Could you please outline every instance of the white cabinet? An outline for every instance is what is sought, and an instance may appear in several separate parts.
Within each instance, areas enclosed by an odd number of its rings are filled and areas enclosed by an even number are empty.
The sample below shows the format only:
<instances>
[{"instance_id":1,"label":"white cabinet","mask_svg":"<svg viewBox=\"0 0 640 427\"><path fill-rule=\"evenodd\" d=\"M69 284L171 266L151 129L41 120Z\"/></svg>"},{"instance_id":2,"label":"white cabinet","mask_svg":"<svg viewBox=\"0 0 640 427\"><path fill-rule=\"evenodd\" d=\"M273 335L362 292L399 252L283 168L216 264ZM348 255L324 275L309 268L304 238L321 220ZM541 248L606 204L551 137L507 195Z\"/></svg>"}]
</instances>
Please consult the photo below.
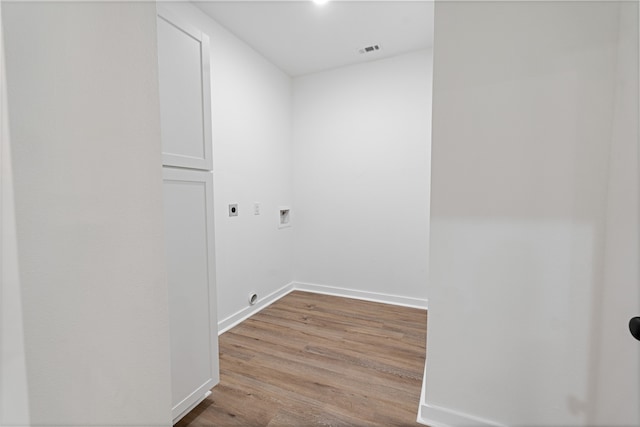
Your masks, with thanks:
<instances>
[{"instance_id":1,"label":"white cabinet","mask_svg":"<svg viewBox=\"0 0 640 427\"><path fill-rule=\"evenodd\" d=\"M173 417L174 423L206 397L211 389L219 380L217 321L214 272L213 208L212 173L205 171L163 168L165 231L167 251L167 266L169 285L169 297Z\"/></svg>"},{"instance_id":2,"label":"white cabinet","mask_svg":"<svg viewBox=\"0 0 640 427\"><path fill-rule=\"evenodd\" d=\"M211 117L209 49L209 37L176 16L159 4L157 23L159 75L159 84L163 165L208 170L212 169Z\"/></svg>"},{"instance_id":3,"label":"white cabinet","mask_svg":"<svg viewBox=\"0 0 640 427\"><path fill-rule=\"evenodd\" d=\"M219 381L217 321L217 306L215 284L213 198L210 90L208 37L189 25L159 4L157 20L163 174L165 229L169 291L172 391L172 415L174 424L205 398Z\"/></svg>"}]
</instances>

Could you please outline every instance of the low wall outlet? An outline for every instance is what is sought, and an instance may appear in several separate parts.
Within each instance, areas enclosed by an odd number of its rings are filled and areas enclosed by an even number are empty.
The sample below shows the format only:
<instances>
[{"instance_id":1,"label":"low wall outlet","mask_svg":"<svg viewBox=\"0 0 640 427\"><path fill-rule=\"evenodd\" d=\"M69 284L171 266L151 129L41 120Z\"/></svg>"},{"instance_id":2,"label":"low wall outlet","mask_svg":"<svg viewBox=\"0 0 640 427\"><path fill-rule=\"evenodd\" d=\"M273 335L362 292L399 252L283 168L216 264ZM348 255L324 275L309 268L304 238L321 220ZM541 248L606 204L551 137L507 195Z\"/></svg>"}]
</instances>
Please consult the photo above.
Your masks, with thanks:
<instances>
[{"instance_id":1,"label":"low wall outlet","mask_svg":"<svg viewBox=\"0 0 640 427\"><path fill-rule=\"evenodd\" d=\"M254 207L253 205L254 211L254 215L260 215L260 203L258 202L254 202Z\"/></svg>"},{"instance_id":2,"label":"low wall outlet","mask_svg":"<svg viewBox=\"0 0 640 427\"><path fill-rule=\"evenodd\" d=\"M229 204L229 216L232 217L238 216L239 209L238 208L238 204Z\"/></svg>"}]
</instances>

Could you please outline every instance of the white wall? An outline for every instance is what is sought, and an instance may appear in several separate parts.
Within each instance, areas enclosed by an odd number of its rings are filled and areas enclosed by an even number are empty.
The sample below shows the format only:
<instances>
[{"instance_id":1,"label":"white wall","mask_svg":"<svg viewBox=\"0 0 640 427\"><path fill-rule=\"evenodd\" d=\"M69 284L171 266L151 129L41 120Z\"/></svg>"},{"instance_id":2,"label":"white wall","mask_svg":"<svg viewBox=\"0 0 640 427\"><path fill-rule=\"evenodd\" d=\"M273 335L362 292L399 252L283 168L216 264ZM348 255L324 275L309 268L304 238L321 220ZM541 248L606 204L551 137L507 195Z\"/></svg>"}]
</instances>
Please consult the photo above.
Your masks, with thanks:
<instances>
[{"instance_id":1,"label":"white wall","mask_svg":"<svg viewBox=\"0 0 640 427\"><path fill-rule=\"evenodd\" d=\"M608 280L615 276L605 270L605 244L625 242L613 252L625 265L624 279L637 286L637 191L637 156L625 163L620 156L636 156L634 134L628 127L638 116L625 117L617 150L611 147L617 73L619 4L599 2L445 2L436 4L430 262L428 348L422 418L431 425L499 424L514 425L592 425L598 400L596 369L602 308L610 291ZM627 236L604 234L613 214L628 209L620 218L631 227ZM637 394L628 397L620 392L608 397L630 407L625 416L637 410ZM623 72L631 89L637 97L637 70L633 76ZM628 335L625 322L614 326ZM637 64L637 56L619 64ZM621 183L623 175L636 181ZM633 418L625 418L629 425L639 422ZM628 357L637 361L637 349ZM615 171L620 161L624 164L622 171ZM623 193L607 196L615 188ZM629 378L637 388L637 375ZM629 346L638 344L628 336ZM609 364L617 363L609 353Z\"/></svg>"},{"instance_id":2,"label":"white wall","mask_svg":"<svg viewBox=\"0 0 640 427\"><path fill-rule=\"evenodd\" d=\"M293 129L294 151L294 187L293 226L295 230L294 277L297 282L347 289L356 295L388 294L405 303L424 305L426 297L427 238L428 228L429 168L432 51L423 50L386 59L319 73L294 79L294 112Z\"/></svg>"},{"instance_id":3,"label":"white wall","mask_svg":"<svg viewBox=\"0 0 640 427\"><path fill-rule=\"evenodd\" d=\"M640 11L637 3L627 2L620 4L620 25L616 79L612 146L610 151L606 206L606 231L604 269L604 279L596 297L599 310L596 309L594 330L597 338L592 341L593 398L597 404L592 405L590 424L613 426L640 425L640 344L632 338L625 326L632 317L640 315L639 232L638 228L640 215L638 200L639 169L638 130L639 71L638 66L639 42L638 24Z\"/></svg>"},{"instance_id":4,"label":"white wall","mask_svg":"<svg viewBox=\"0 0 640 427\"><path fill-rule=\"evenodd\" d=\"M223 329L246 312L249 294L255 291L262 299L292 282L292 229L278 229L278 207L292 204L291 164L291 79L263 57L191 4L163 4L210 36L213 134L215 227L218 306L219 319ZM239 217L228 217L228 203L239 203ZM253 202L261 202L261 214L257 217L253 213Z\"/></svg>"},{"instance_id":5,"label":"white wall","mask_svg":"<svg viewBox=\"0 0 640 427\"><path fill-rule=\"evenodd\" d=\"M155 5L147 3L1 3L7 72L2 91L3 112L2 147L2 319L0 389L0 425L71 425L169 425L171 410L167 297L162 216L160 136L155 20Z\"/></svg>"}]
</instances>

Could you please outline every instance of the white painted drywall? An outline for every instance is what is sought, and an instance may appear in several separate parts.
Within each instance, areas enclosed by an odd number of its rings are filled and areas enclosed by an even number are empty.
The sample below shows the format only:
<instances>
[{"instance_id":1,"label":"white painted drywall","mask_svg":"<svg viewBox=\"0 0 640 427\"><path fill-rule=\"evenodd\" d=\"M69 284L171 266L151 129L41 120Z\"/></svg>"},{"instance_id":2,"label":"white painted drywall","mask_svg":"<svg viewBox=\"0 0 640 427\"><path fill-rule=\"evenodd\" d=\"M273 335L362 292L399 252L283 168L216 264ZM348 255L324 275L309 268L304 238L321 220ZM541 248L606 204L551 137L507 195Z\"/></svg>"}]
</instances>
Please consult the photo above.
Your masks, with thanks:
<instances>
[{"instance_id":1,"label":"white painted drywall","mask_svg":"<svg viewBox=\"0 0 640 427\"><path fill-rule=\"evenodd\" d=\"M11 147L9 137L7 87L4 56L4 33L2 25L2 7L0 7L0 203L0 425L12 424L29 425L29 414L28 391L22 299L21 295L17 251L16 223L13 184L13 170L11 162Z\"/></svg>"},{"instance_id":2,"label":"white painted drywall","mask_svg":"<svg viewBox=\"0 0 640 427\"><path fill-rule=\"evenodd\" d=\"M248 299L250 292L257 292L261 299L292 282L292 228L278 229L278 207L292 204L291 161L291 78L194 6L186 3L162 3L173 13L210 36L214 177L214 188L216 256L216 277L218 297L218 319L222 321L249 307ZM229 203L239 203L239 216L228 217ZM254 215L253 202L260 202L260 215Z\"/></svg>"},{"instance_id":3,"label":"white painted drywall","mask_svg":"<svg viewBox=\"0 0 640 427\"><path fill-rule=\"evenodd\" d=\"M640 11L637 2L622 2L620 6L620 25L616 79L612 146L610 151L606 206L606 232L604 266L604 279L595 297L598 308L594 314L596 339L592 341L592 365L595 403L592 407L590 424L612 426L640 425L640 343L633 339L625 326L633 316L640 316L639 231L640 214L638 200L639 171L638 128L639 71L638 66L639 42L638 20Z\"/></svg>"},{"instance_id":4,"label":"white painted drywall","mask_svg":"<svg viewBox=\"0 0 640 427\"><path fill-rule=\"evenodd\" d=\"M611 146L614 108L628 108L632 97L637 102L637 76L617 68L631 66L631 59L618 62L619 4L600 2L442 2L436 4L430 256L428 346L423 420L431 425L497 424L516 425L592 425L594 409L599 405L594 359L601 341L598 332L603 305L615 310L616 292L609 301L609 280L630 280L637 287L637 195L637 156L624 161L623 156L636 156L635 133L627 128L637 117L628 118L621 110L616 143ZM618 219L631 226L628 236L605 234L606 228ZM608 397L637 409L637 397L617 393ZM608 271L617 256L624 267L621 278ZM627 97L615 98L616 88L636 91ZM614 325L610 319L606 325L625 331L626 323ZM616 358L609 354L609 369ZM610 252L604 247L621 244ZM624 74L624 84L615 83ZM634 181L623 183L624 176Z\"/></svg>"},{"instance_id":5,"label":"white painted drywall","mask_svg":"<svg viewBox=\"0 0 640 427\"><path fill-rule=\"evenodd\" d=\"M294 79L293 160L294 202L292 208L292 220L294 231L294 281L354 290L426 300L428 213L432 51L427 49L386 59L337 69Z\"/></svg>"},{"instance_id":6,"label":"white painted drywall","mask_svg":"<svg viewBox=\"0 0 640 427\"><path fill-rule=\"evenodd\" d=\"M127 425L168 426L171 422L169 334L162 210L159 104L157 71L155 5L151 3L68 2L64 3L1 3L7 72L2 94L8 110L3 112L2 147L2 368L0 425Z\"/></svg>"},{"instance_id":7,"label":"white painted drywall","mask_svg":"<svg viewBox=\"0 0 640 427\"><path fill-rule=\"evenodd\" d=\"M309 0L288 1L199 1L194 3L215 20L262 53L274 63L279 65L288 75L296 77L373 60L377 60L433 46L433 1L333 1L329 4L320 6ZM382 49L362 56L358 50L376 43L382 43Z\"/></svg>"}]
</instances>

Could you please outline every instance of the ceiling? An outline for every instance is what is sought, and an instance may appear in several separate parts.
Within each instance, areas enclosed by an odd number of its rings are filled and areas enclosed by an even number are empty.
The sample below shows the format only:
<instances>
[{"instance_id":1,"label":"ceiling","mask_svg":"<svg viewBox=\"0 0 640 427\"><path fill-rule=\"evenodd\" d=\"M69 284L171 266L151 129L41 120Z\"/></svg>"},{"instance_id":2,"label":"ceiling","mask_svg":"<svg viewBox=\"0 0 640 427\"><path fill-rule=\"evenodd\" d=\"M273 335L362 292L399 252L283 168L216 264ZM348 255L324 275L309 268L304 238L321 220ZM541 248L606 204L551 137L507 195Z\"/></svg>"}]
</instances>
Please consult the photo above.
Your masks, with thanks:
<instances>
[{"instance_id":1,"label":"ceiling","mask_svg":"<svg viewBox=\"0 0 640 427\"><path fill-rule=\"evenodd\" d=\"M433 1L339 1L335 0L319 7L310 0L268 1L242 1L221 1L193 2L196 6L291 76L298 76L347 65L388 57L420 49L428 48L433 45ZM359 49L378 43L382 49L362 55Z\"/></svg>"}]
</instances>

